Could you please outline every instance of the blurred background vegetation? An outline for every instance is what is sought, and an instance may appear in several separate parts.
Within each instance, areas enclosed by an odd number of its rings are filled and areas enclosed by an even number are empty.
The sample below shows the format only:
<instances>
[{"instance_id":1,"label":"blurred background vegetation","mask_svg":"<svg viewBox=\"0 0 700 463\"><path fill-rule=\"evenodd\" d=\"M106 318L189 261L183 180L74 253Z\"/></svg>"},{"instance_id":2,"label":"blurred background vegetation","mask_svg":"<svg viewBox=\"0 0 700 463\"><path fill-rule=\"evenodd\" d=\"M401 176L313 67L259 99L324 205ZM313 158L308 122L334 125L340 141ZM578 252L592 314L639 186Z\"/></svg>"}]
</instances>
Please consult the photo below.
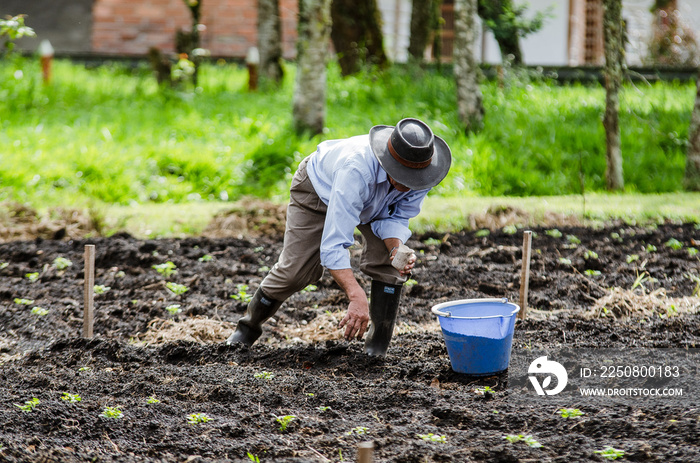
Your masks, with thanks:
<instances>
[{"instance_id":1,"label":"blurred background vegetation","mask_svg":"<svg viewBox=\"0 0 700 463\"><path fill-rule=\"evenodd\" d=\"M583 194L605 190L605 139L601 121L605 96L601 84L558 84L531 70L512 70L501 79L482 82L485 112L484 129L477 134L465 134L456 115L454 80L447 70L396 66L383 70L370 69L342 78L337 64L330 63L326 128L316 137L295 134L290 114L295 67L286 63L285 70L290 77L281 85L250 93L247 87L248 74L243 66L223 62L203 64L197 88L158 86L148 67L111 64L91 68L64 60L55 61L52 85L42 85L37 61L19 56L0 63L0 165L0 201L12 200L36 205L85 206L96 203L128 204L149 202L230 201L249 195L265 198L284 198L296 164L313 151L320 141L367 133L374 124L394 125L402 117L420 117L451 145L454 157L453 169L434 194L445 196L530 196ZM621 127L627 192L654 193L682 191L688 124L693 106L695 87L692 83L666 82L625 84L621 97Z\"/></svg>"}]
</instances>

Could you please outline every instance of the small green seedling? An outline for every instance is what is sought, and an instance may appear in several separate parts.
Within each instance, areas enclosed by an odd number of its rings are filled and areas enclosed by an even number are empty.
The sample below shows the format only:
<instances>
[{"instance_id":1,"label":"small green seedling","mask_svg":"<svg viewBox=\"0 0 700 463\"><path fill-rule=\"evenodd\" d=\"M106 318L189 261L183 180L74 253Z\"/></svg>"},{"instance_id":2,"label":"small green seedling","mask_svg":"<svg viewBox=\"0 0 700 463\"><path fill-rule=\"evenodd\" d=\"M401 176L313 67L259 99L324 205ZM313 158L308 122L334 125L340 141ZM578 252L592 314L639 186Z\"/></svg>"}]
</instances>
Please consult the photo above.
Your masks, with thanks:
<instances>
[{"instance_id":1,"label":"small green seedling","mask_svg":"<svg viewBox=\"0 0 700 463\"><path fill-rule=\"evenodd\" d=\"M683 243L674 238L670 238L664 245L674 250L678 250L683 248Z\"/></svg>"},{"instance_id":2,"label":"small green seedling","mask_svg":"<svg viewBox=\"0 0 700 463\"><path fill-rule=\"evenodd\" d=\"M302 293L313 292L318 290L318 288L316 285L310 284L311 285L307 285L304 289L301 290Z\"/></svg>"},{"instance_id":3,"label":"small green seedling","mask_svg":"<svg viewBox=\"0 0 700 463\"><path fill-rule=\"evenodd\" d=\"M247 452L247 456L249 459L250 460L255 463L260 463L260 460L258 456L253 454L249 452Z\"/></svg>"},{"instance_id":4,"label":"small green seedling","mask_svg":"<svg viewBox=\"0 0 700 463\"><path fill-rule=\"evenodd\" d=\"M14 301L14 303L24 305L30 305L34 303L34 300L27 299L23 298L15 298Z\"/></svg>"},{"instance_id":5,"label":"small green seedling","mask_svg":"<svg viewBox=\"0 0 700 463\"><path fill-rule=\"evenodd\" d=\"M186 418L188 419L188 423L193 425L203 423L210 421L210 417L203 413L193 413L195 414L191 414Z\"/></svg>"},{"instance_id":6,"label":"small green seedling","mask_svg":"<svg viewBox=\"0 0 700 463\"><path fill-rule=\"evenodd\" d=\"M209 254L206 254L204 255L197 260L200 262L208 262L212 260L213 260L213 256Z\"/></svg>"},{"instance_id":7,"label":"small green seedling","mask_svg":"<svg viewBox=\"0 0 700 463\"><path fill-rule=\"evenodd\" d=\"M630 264L634 262L639 260L639 255L635 254L630 254L632 255L627 255L626 260L627 263Z\"/></svg>"},{"instance_id":8,"label":"small green seedling","mask_svg":"<svg viewBox=\"0 0 700 463\"><path fill-rule=\"evenodd\" d=\"M176 295L181 295L190 290L187 286L180 284L171 282L167 282L169 283L166 283L166 288Z\"/></svg>"},{"instance_id":9,"label":"small green seedling","mask_svg":"<svg viewBox=\"0 0 700 463\"><path fill-rule=\"evenodd\" d=\"M586 251L583 256L586 260L594 259L598 259L599 258L598 254L594 251L590 250L586 250Z\"/></svg>"},{"instance_id":10,"label":"small green seedling","mask_svg":"<svg viewBox=\"0 0 700 463\"><path fill-rule=\"evenodd\" d=\"M67 402L72 403L76 403L82 401L81 397L77 394L72 394L65 392L62 395L61 399Z\"/></svg>"},{"instance_id":11,"label":"small green seedling","mask_svg":"<svg viewBox=\"0 0 700 463\"><path fill-rule=\"evenodd\" d=\"M62 271L73 265L72 261L66 258L62 257L58 257L54 259L53 264L52 264L55 269L59 271Z\"/></svg>"},{"instance_id":12,"label":"small green seedling","mask_svg":"<svg viewBox=\"0 0 700 463\"><path fill-rule=\"evenodd\" d=\"M647 278L647 274L645 273L641 273L643 274L638 274L638 275L633 284L631 289L632 291L638 287L641 287L644 292L645 288L643 284L642 284Z\"/></svg>"},{"instance_id":13,"label":"small green seedling","mask_svg":"<svg viewBox=\"0 0 700 463\"><path fill-rule=\"evenodd\" d=\"M507 225L502 229L503 233L509 235L515 235L513 234L517 233L517 228L516 226L511 224L512 225Z\"/></svg>"},{"instance_id":14,"label":"small green seedling","mask_svg":"<svg viewBox=\"0 0 700 463\"><path fill-rule=\"evenodd\" d=\"M572 261L569 259L567 258L561 257L557 260L560 264L569 266L572 265Z\"/></svg>"},{"instance_id":15,"label":"small green seedling","mask_svg":"<svg viewBox=\"0 0 700 463\"><path fill-rule=\"evenodd\" d=\"M266 371L261 371L263 372L255 373L254 376L257 379L269 380L273 379L275 375L273 373Z\"/></svg>"},{"instance_id":16,"label":"small green seedling","mask_svg":"<svg viewBox=\"0 0 700 463\"><path fill-rule=\"evenodd\" d=\"M0 262L0 270L1 270L9 266L9 263L7 262Z\"/></svg>"},{"instance_id":17,"label":"small green seedling","mask_svg":"<svg viewBox=\"0 0 700 463\"><path fill-rule=\"evenodd\" d=\"M566 238L569 243L577 245L582 243L581 242L581 241L577 236L573 235L567 235L567 237Z\"/></svg>"},{"instance_id":18,"label":"small green seedling","mask_svg":"<svg viewBox=\"0 0 700 463\"><path fill-rule=\"evenodd\" d=\"M241 301L247 303L251 301L253 296L248 293L249 288L247 284L237 284L237 293L230 296L233 299Z\"/></svg>"},{"instance_id":19,"label":"small green seedling","mask_svg":"<svg viewBox=\"0 0 700 463\"><path fill-rule=\"evenodd\" d=\"M478 395L494 394L497 392L489 386L484 386L482 387L478 387L474 389L474 392Z\"/></svg>"},{"instance_id":20,"label":"small green seedling","mask_svg":"<svg viewBox=\"0 0 700 463\"><path fill-rule=\"evenodd\" d=\"M276 421L280 424L280 428L278 429L282 432L285 432L290 423L296 419L296 415L286 415L284 416L276 416Z\"/></svg>"},{"instance_id":21,"label":"small green seedling","mask_svg":"<svg viewBox=\"0 0 700 463\"><path fill-rule=\"evenodd\" d=\"M601 450L594 451L594 453L601 455L602 457L611 460L615 460L624 457L625 452L622 450L614 448L608 445L605 449Z\"/></svg>"},{"instance_id":22,"label":"small green seedling","mask_svg":"<svg viewBox=\"0 0 700 463\"><path fill-rule=\"evenodd\" d=\"M111 419L119 419L123 418L123 412L117 407L106 407L100 415L101 417Z\"/></svg>"},{"instance_id":23,"label":"small green seedling","mask_svg":"<svg viewBox=\"0 0 700 463\"><path fill-rule=\"evenodd\" d=\"M545 233L547 235L554 238L560 238L563 236L562 232L557 229L549 229L551 230L546 230Z\"/></svg>"},{"instance_id":24,"label":"small green seedling","mask_svg":"<svg viewBox=\"0 0 700 463\"><path fill-rule=\"evenodd\" d=\"M584 415L584 414L581 410L577 409L569 408L563 408L557 411L559 413L561 417L566 419L578 417Z\"/></svg>"},{"instance_id":25,"label":"small green seedling","mask_svg":"<svg viewBox=\"0 0 700 463\"><path fill-rule=\"evenodd\" d=\"M24 402L24 405L13 404L17 407L24 412L32 412L36 406L40 403L40 400L35 397L30 400Z\"/></svg>"},{"instance_id":26,"label":"small green seedling","mask_svg":"<svg viewBox=\"0 0 700 463\"><path fill-rule=\"evenodd\" d=\"M691 247L687 249L688 255L691 257L697 256L699 252L698 249L694 248L695 247Z\"/></svg>"},{"instance_id":27,"label":"small green seedling","mask_svg":"<svg viewBox=\"0 0 700 463\"><path fill-rule=\"evenodd\" d=\"M597 276L601 275L601 272L599 270L587 269L584 273L589 276Z\"/></svg>"},{"instance_id":28,"label":"small green seedling","mask_svg":"<svg viewBox=\"0 0 700 463\"><path fill-rule=\"evenodd\" d=\"M645 249L648 253L652 253L657 251L657 247L656 246L652 244L648 244Z\"/></svg>"},{"instance_id":29,"label":"small green seedling","mask_svg":"<svg viewBox=\"0 0 700 463\"><path fill-rule=\"evenodd\" d=\"M34 282L38 280L39 276L39 273L37 272L31 272L33 273L29 273L25 274L25 276L30 282Z\"/></svg>"},{"instance_id":30,"label":"small green seedling","mask_svg":"<svg viewBox=\"0 0 700 463\"><path fill-rule=\"evenodd\" d=\"M490 230L486 229L481 229L475 233L475 237L485 237L490 235Z\"/></svg>"},{"instance_id":31,"label":"small green seedling","mask_svg":"<svg viewBox=\"0 0 700 463\"><path fill-rule=\"evenodd\" d=\"M38 316L42 317L47 315L49 312L49 310L38 306L33 308L32 307L31 313Z\"/></svg>"},{"instance_id":32,"label":"small green seedling","mask_svg":"<svg viewBox=\"0 0 700 463\"><path fill-rule=\"evenodd\" d=\"M324 412L329 410L332 408L329 406L318 406L317 409L322 412Z\"/></svg>"},{"instance_id":33,"label":"small green seedling","mask_svg":"<svg viewBox=\"0 0 700 463\"><path fill-rule=\"evenodd\" d=\"M180 304L173 304L168 306L164 309L167 311L172 315L174 315L181 312Z\"/></svg>"},{"instance_id":34,"label":"small green seedling","mask_svg":"<svg viewBox=\"0 0 700 463\"><path fill-rule=\"evenodd\" d=\"M623 240L619 233L615 232L612 232L610 235L611 239L616 240L614 241L622 242Z\"/></svg>"},{"instance_id":35,"label":"small green seedling","mask_svg":"<svg viewBox=\"0 0 700 463\"><path fill-rule=\"evenodd\" d=\"M427 433L429 434L418 434L417 436L422 439L426 441L440 443L446 443L448 438L444 435L438 435L431 433Z\"/></svg>"},{"instance_id":36,"label":"small green seedling","mask_svg":"<svg viewBox=\"0 0 700 463\"><path fill-rule=\"evenodd\" d=\"M151 396L145 401L149 404L155 404L160 403L160 400L158 399L154 396Z\"/></svg>"},{"instance_id":37,"label":"small green seedling","mask_svg":"<svg viewBox=\"0 0 700 463\"><path fill-rule=\"evenodd\" d=\"M517 435L510 434L502 437L510 443L514 443L522 441L529 446L533 448L541 448L543 445L537 441L530 435L525 435L521 434Z\"/></svg>"},{"instance_id":38,"label":"small green seedling","mask_svg":"<svg viewBox=\"0 0 700 463\"><path fill-rule=\"evenodd\" d=\"M369 433L369 428L360 426L358 426L345 433L348 435L354 435L352 434L359 435L364 435Z\"/></svg>"},{"instance_id":39,"label":"small green seedling","mask_svg":"<svg viewBox=\"0 0 700 463\"><path fill-rule=\"evenodd\" d=\"M152 268L162 275L166 278L170 278L169 277L177 272L177 267L173 262L169 261L165 263L153 265Z\"/></svg>"},{"instance_id":40,"label":"small green seedling","mask_svg":"<svg viewBox=\"0 0 700 463\"><path fill-rule=\"evenodd\" d=\"M91 367L87 366L86 366L79 368L78 372L83 372L90 371L91 369Z\"/></svg>"},{"instance_id":41,"label":"small green seedling","mask_svg":"<svg viewBox=\"0 0 700 463\"><path fill-rule=\"evenodd\" d=\"M414 279L410 278L412 279L408 279L404 284L404 285L406 288L410 288L418 284L418 282Z\"/></svg>"},{"instance_id":42,"label":"small green seedling","mask_svg":"<svg viewBox=\"0 0 700 463\"><path fill-rule=\"evenodd\" d=\"M111 287L103 285L95 285L93 289L93 290L96 295L103 294L111 290Z\"/></svg>"}]
</instances>

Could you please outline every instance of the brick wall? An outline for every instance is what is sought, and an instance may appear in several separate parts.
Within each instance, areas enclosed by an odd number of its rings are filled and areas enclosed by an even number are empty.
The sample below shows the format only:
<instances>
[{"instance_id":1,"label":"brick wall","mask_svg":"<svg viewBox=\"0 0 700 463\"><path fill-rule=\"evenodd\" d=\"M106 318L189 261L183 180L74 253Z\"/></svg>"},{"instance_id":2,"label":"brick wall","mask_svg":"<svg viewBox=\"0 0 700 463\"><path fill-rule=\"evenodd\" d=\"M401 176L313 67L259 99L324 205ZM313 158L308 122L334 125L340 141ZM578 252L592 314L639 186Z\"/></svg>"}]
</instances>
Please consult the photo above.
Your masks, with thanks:
<instances>
[{"instance_id":1,"label":"brick wall","mask_svg":"<svg viewBox=\"0 0 700 463\"><path fill-rule=\"evenodd\" d=\"M150 47L154 46L167 53L174 52L174 39L176 30L189 30L191 26L191 15L183 0L95 0L93 10L92 51L101 54L130 55L145 55ZM202 0L201 21L206 28L201 34L202 47L210 50L213 56L244 58L249 47L257 45L257 0ZM280 11L282 22L283 53L287 59L295 56L297 9L297 0L280 0Z\"/></svg>"}]
</instances>

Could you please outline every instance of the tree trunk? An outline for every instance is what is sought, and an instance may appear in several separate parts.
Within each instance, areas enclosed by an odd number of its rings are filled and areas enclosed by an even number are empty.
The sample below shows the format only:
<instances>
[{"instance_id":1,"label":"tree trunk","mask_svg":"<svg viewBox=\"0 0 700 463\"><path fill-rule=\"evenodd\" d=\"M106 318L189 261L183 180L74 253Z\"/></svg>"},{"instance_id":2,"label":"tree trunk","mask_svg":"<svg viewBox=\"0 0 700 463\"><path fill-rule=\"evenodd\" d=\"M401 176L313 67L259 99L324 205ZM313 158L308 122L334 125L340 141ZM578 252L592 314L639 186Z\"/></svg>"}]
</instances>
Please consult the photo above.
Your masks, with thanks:
<instances>
[{"instance_id":1,"label":"tree trunk","mask_svg":"<svg viewBox=\"0 0 700 463\"><path fill-rule=\"evenodd\" d=\"M325 119L326 77L326 64L331 26L330 5L332 0L299 0L298 38L297 43L297 71L293 101L293 117L295 129L298 133L309 132L313 135L320 134L323 130Z\"/></svg>"},{"instance_id":2,"label":"tree trunk","mask_svg":"<svg viewBox=\"0 0 700 463\"><path fill-rule=\"evenodd\" d=\"M603 20L604 32L605 70L606 105L603 123L606 134L606 158L607 162L606 177L606 183L609 190L624 190L623 165L621 150L619 119L619 92L622 83L624 60L623 39L622 41L623 27L621 9L621 0L604 0L604 15Z\"/></svg>"},{"instance_id":3,"label":"tree trunk","mask_svg":"<svg viewBox=\"0 0 700 463\"><path fill-rule=\"evenodd\" d=\"M423 62L425 51L430 41L431 29L431 13L433 0L413 0L412 5L412 10L410 28L410 40L408 50L409 56L416 61Z\"/></svg>"},{"instance_id":4,"label":"tree trunk","mask_svg":"<svg viewBox=\"0 0 700 463\"><path fill-rule=\"evenodd\" d=\"M282 58L281 33L281 22L279 10L279 0L258 0L258 46L260 57L260 75L264 78L277 83L281 82L283 75L283 71L281 63Z\"/></svg>"},{"instance_id":5,"label":"tree trunk","mask_svg":"<svg viewBox=\"0 0 700 463\"><path fill-rule=\"evenodd\" d=\"M383 67L389 62L385 53L383 43L383 34L381 28L381 17L375 0L332 0L331 14L333 24L331 36L341 69L342 76L347 76L358 72L365 62Z\"/></svg>"},{"instance_id":6,"label":"tree trunk","mask_svg":"<svg viewBox=\"0 0 700 463\"><path fill-rule=\"evenodd\" d=\"M511 0L478 0L478 13L481 18L491 25L490 28L498 45L503 62L509 61L516 66L523 64L520 42L519 31L508 17L507 12L512 14L513 10L513 5Z\"/></svg>"},{"instance_id":7,"label":"tree trunk","mask_svg":"<svg viewBox=\"0 0 700 463\"><path fill-rule=\"evenodd\" d=\"M687 190L696 191L700 191L700 70L698 76L696 83L696 88L697 92L695 102L688 134L689 135L685 175L684 180L684 185Z\"/></svg>"},{"instance_id":8,"label":"tree trunk","mask_svg":"<svg viewBox=\"0 0 700 463\"><path fill-rule=\"evenodd\" d=\"M454 19L455 27L453 59L457 93L457 103L460 120L465 128L465 132L477 132L482 128L484 112L482 101L482 96L479 86L480 71L474 55L474 50L477 38L476 22L477 0L455 0L454 7Z\"/></svg>"},{"instance_id":9,"label":"tree trunk","mask_svg":"<svg viewBox=\"0 0 700 463\"><path fill-rule=\"evenodd\" d=\"M188 55L188 59L194 63L194 74L192 75L193 83L196 88L198 81L198 71L201 60L201 56L194 56L193 50L200 48L200 38L199 27L201 15L201 1L191 2L187 0L183 0L190 11L192 16L192 26L189 32L176 31L176 51L179 53L184 53Z\"/></svg>"}]
</instances>

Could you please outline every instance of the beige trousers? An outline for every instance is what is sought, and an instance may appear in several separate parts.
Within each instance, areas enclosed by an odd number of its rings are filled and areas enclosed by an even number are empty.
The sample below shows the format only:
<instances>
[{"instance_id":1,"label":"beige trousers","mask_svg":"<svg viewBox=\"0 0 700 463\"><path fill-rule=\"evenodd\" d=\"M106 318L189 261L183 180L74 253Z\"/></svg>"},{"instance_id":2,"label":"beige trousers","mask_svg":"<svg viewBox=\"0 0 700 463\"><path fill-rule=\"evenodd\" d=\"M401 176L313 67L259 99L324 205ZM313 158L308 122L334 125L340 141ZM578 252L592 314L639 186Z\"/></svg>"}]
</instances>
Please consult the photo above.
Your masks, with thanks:
<instances>
[{"instance_id":1,"label":"beige trousers","mask_svg":"<svg viewBox=\"0 0 700 463\"><path fill-rule=\"evenodd\" d=\"M260 287L266 296L281 302L310 284L316 283L324 274L320 259L320 247L327 207L315 192L306 170L308 157L301 162L290 187L290 202L287 209L286 227L282 251L277 262L263 280ZM391 264L386 246L383 241L373 233L369 224L357 226L363 237L363 250L359 269L374 280L397 285L402 284L405 280Z\"/></svg>"}]
</instances>

